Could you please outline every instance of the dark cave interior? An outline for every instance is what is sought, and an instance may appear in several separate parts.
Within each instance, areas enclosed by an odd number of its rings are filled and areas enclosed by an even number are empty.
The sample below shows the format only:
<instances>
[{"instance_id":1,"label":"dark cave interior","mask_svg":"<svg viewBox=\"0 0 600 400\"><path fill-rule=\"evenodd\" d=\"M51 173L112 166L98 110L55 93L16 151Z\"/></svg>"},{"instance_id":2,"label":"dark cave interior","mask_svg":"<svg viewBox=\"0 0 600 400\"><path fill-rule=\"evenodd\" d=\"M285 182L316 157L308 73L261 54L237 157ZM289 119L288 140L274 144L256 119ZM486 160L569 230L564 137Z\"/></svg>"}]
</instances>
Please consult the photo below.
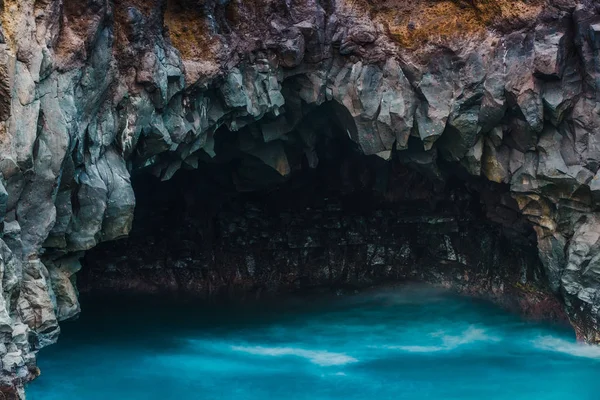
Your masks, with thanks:
<instances>
[{"instance_id":1,"label":"dark cave interior","mask_svg":"<svg viewBox=\"0 0 600 400\"><path fill-rule=\"evenodd\" d=\"M258 157L243 151L245 137L253 135L254 123L235 132L223 127L215 134L215 157L201 156L197 168L180 169L170 180L162 181L143 170L132 176L137 202L133 226L129 237L101 244L86 253L77 285L83 295L136 294L187 296L204 298L250 299L293 292L351 292L365 287L408 281L423 281L478 295L505 292L530 284L543 284L545 278L538 258L533 230L520 214L506 187L469 176L457 165L443 166L450 175L436 176L407 163L401 152L394 152L390 161L363 155L339 122L327 107L321 106L305 118L321 128L311 154L292 139L274 141L284 149L291 172L285 178L277 169L277 160L268 164L270 155ZM417 151L421 144L416 137L405 152Z\"/></svg>"}]
</instances>

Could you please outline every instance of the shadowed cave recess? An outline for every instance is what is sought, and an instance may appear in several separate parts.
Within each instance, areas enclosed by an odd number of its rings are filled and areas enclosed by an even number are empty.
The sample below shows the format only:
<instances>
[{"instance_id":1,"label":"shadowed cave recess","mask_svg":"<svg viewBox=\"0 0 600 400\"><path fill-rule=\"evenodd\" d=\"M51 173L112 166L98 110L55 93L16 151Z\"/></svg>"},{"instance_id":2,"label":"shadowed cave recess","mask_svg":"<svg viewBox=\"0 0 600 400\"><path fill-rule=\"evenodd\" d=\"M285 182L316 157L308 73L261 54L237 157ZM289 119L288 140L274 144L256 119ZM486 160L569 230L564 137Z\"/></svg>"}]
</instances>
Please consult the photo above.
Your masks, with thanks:
<instances>
[{"instance_id":1,"label":"shadowed cave recess","mask_svg":"<svg viewBox=\"0 0 600 400\"><path fill-rule=\"evenodd\" d=\"M312 109L284 139L268 141L268 121L249 125L234 133L223 126L215 135L214 157L199 157L196 165L181 169L165 182L141 169L131 178L137 201L132 229L127 238L102 243L86 253L77 277L79 292L90 297L113 295L156 295L230 301L249 300L286 294L327 293L349 294L373 286L415 281L434 284L498 302L509 309L535 318L567 321L560 303L550 291L537 252L534 230L520 213L506 186L472 177L457 163L446 163L438 170L422 169L411 159L419 156L420 139L410 140L408 150L381 155L365 156L351 137L345 109L331 101ZM306 141L313 141L310 151L306 150Z\"/></svg>"}]
</instances>

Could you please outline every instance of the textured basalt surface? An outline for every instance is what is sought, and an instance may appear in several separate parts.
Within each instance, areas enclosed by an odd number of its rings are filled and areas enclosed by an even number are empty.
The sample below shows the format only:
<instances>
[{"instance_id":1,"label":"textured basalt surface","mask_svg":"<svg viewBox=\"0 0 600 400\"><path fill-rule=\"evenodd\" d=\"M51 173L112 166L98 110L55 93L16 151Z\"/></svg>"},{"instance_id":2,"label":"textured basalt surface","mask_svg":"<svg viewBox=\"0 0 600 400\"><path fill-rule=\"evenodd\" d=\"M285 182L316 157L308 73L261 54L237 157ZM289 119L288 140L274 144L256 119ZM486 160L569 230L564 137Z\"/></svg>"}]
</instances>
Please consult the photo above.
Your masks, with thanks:
<instances>
[{"instance_id":1,"label":"textured basalt surface","mask_svg":"<svg viewBox=\"0 0 600 400\"><path fill-rule=\"evenodd\" d=\"M598 2L587 0L506 1L502 0L407 1L391 0L5 0L1 3L0 68L0 273L2 285L0 300L0 386L10 396L23 396L23 384L39 373L34 360L38 349L57 340L60 322L80 313L74 281L85 253L100 243L125 237L131 229L136 201L130 175L150 175L167 182L180 170L206 169L214 177L226 176L235 192L262 191L312 169L316 171L328 160L317 144L332 131L348 135L362 153L417 172L440 190L426 191L425 199L452 194L450 179L459 179L457 194L476 181L482 203L489 197L496 199L484 214L497 224L491 229L481 216L436 227L424 254L404 264L383 258L386 268L372 268L380 247L401 255L402 240L363 240L355 251L356 265L369 258L365 273L381 278L441 280L426 257L448 237L457 254L440 255L463 273L477 267L467 256L475 250L454 244L458 237L490 238L487 255L508 256L485 267L497 272L461 284L468 288L499 275L498 285L514 286L531 298L546 288L557 296L582 341L600 342L600 216L598 212L600 155L600 18ZM517 222L533 227L541 269L527 256L524 278L505 275L501 266L521 259L501 246L517 249L518 236L491 233ZM405 231L401 206L376 201L355 218L377 217L375 224ZM102 274L110 262L83 270L88 287L113 281L126 289L135 283ZM254 211L266 230L243 233L242 239L282 232L261 208ZM336 166L364 189L369 177L361 173L359 160ZM234 216L219 216L208 209L202 215L211 221L230 222ZM220 233L215 238L223 249L233 246L236 239ZM325 241L318 252L344 247L342 242ZM290 210L288 215L310 222L312 213ZM316 263L310 279L321 281L323 264ZM488 195L486 180L501 186L500 193ZM418 227L428 226L433 214L423 211ZM267 248L263 245L233 248L234 253ZM458 221L465 211L458 207L449 217ZM218 275L213 261L202 265ZM293 270L292 257L285 260L285 269ZM207 291L205 275L197 290ZM288 237L285 247L291 251L295 242ZM391 181L400 167L390 168ZM289 279L304 276L294 270ZM300 243L308 233L299 230ZM269 268L280 263L269 258Z\"/></svg>"}]
</instances>

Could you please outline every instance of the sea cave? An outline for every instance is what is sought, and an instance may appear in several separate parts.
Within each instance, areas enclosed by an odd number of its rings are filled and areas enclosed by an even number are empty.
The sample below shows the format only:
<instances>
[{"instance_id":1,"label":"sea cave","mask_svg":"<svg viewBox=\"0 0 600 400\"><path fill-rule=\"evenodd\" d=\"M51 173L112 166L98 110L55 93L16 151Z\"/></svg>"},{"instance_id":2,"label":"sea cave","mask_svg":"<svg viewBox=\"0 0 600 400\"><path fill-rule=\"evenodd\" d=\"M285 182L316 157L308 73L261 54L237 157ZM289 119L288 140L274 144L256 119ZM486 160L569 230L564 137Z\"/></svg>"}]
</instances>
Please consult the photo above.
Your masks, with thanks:
<instances>
[{"instance_id":1,"label":"sea cave","mask_svg":"<svg viewBox=\"0 0 600 400\"><path fill-rule=\"evenodd\" d=\"M143 399L389 399L596 399L595 377L600 369L600 167L599 114L600 6L593 0L284 0L4 0L0 12L0 400Z\"/></svg>"}]
</instances>

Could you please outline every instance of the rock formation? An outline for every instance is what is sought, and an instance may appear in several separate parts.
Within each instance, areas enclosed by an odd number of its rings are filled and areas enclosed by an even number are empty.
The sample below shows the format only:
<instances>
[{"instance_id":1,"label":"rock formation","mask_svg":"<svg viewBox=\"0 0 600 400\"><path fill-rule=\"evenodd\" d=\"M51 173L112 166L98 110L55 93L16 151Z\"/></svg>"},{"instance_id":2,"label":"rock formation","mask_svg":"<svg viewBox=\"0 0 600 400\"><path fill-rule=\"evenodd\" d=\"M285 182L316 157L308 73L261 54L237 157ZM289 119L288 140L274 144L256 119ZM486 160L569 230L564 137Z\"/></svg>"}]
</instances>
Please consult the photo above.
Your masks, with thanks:
<instances>
[{"instance_id":1,"label":"rock formation","mask_svg":"<svg viewBox=\"0 0 600 400\"><path fill-rule=\"evenodd\" d=\"M333 126L350 137L364 155L396 160L434 181L445 182L455 169L503 185L536 234L537 249L549 287L560 300L581 340L600 343L600 175L600 96L600 3L590 0L134 0L2 0L1 4L0 65L0 294L0 386L7 395L23 397L23 384L38 375L35 352L58 339L59 321L75 318L80 311L74 281L85 252L99 244L126 236L131 229L136 201L130 175L150 174L167 181L180 169L195 169L202 164L222 165L238 160L260 165L270 181L284 180L304 167L316 168L322 160L316 148L320 136ZM252 168L237 168L234 179L239 192L253 189ZM315 118L315 111L324 107L328 118ZM236 141L221 140L234 131Z\"/></svg>"}]
</instances>

